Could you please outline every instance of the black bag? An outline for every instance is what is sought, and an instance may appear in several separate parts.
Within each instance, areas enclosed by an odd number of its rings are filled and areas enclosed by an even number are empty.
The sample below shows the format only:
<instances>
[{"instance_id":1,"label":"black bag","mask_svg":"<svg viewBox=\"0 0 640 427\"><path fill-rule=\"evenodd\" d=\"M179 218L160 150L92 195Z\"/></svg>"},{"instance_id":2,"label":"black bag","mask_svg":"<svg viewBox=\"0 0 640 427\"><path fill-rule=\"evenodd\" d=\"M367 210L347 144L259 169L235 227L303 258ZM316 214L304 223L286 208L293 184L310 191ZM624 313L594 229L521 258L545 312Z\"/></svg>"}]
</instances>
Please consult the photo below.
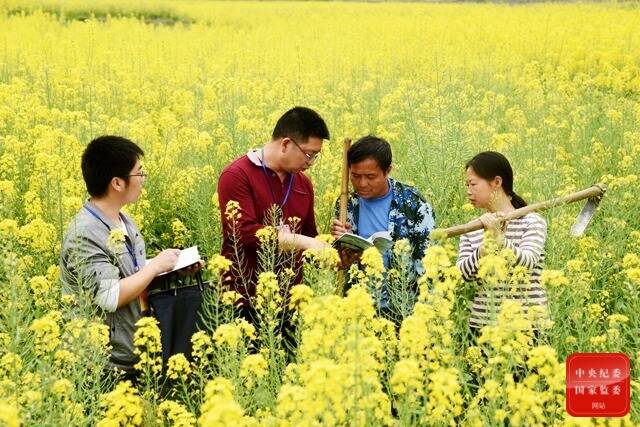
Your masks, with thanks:
<instances>
[{"instance_id":1,"label":"black bag","mask_svg":"<svg viewBox=\"0 0 640 427\"><path fill-rule=\"evenodd\" d=\"M203 299L203 293L206 285L202 279L199 271L195 276L195 284L191 284L193 277L185 281L174 278L166 278L163 284L156 283L149 291L149 303L152 315L158 320L161 333L161 338L163 363L165 367L170 357L178 353L183 353L190 361L192 352L191 338L194 333L200 329L200 311Z\"/></svg>"}]
</instances>

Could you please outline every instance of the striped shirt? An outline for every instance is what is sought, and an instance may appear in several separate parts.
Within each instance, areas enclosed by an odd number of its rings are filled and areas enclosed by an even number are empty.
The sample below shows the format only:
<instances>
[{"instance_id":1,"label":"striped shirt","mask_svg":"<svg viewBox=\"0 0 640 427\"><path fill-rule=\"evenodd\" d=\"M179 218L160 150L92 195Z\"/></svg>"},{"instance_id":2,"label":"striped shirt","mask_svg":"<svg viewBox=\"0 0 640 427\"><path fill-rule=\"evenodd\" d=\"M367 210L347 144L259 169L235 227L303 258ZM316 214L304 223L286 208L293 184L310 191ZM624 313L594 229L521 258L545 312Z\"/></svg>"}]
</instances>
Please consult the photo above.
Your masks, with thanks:
<instances>
[{"instance_id":1,"label":"striped shirt","mask_svg":"<svg viewBox=\"0 0 640 427\"><path fill-rule=\"evenodd\" d=\"M474 299L471 309L470 327L477 328L493 323L503 301L508 300L513 300L522 304L525 314L529 306L536 305L547 307L547 298L545 289L539 284L545 258L544 247L547 231L546 221L539 215L533 212L521 218L508 222L505 234L505 247L512 249L515 255L516 265L523 266L529 270L529 279L528 283L515 284L505 283L490 288L484 287L477 277L479 262L480 247L483 241L484 230L474 231L461 236L457 265L462 274L463 279L467 281L477 281L480 287Z\"/></svg>"}]
</instances>

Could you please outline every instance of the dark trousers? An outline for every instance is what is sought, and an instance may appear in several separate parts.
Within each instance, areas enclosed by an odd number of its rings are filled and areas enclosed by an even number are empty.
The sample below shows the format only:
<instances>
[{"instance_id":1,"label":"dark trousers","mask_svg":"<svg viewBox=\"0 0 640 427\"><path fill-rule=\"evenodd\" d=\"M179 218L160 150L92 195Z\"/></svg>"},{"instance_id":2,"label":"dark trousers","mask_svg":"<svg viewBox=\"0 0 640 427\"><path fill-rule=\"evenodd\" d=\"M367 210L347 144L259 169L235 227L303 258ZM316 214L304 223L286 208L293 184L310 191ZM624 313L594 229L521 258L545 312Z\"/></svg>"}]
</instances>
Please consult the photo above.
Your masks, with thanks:
<instances>
[{"instance_id":1,"label":"dark trousers","mask_svg":"<svg viewBox=\"0 0 640 427\"><path fill-rule=\"evenodd\" d=\"M187 358L191 358L191 337L201 327L200 312L203 296L202 286L196 285L155 293L149 296L149 301L154 317L158 320L161 333L163 360L165 366L170 356L182 352Z\"/></svg>"}]
</instances>

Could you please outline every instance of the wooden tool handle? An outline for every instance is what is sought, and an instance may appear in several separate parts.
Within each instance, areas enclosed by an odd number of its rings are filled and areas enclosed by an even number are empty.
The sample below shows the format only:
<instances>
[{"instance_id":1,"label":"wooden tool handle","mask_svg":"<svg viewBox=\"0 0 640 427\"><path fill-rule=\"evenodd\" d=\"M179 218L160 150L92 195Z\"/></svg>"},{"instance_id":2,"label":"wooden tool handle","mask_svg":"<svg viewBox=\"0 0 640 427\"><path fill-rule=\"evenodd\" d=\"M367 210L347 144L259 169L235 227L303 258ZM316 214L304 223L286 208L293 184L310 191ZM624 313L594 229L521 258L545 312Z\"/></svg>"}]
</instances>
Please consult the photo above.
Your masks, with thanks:
<instances>
[{"instance_id":1,"label":"wooden tool handle","mask_svg":"<svg viewBox=\"0 0 640 427\"><path fill-rule=\"evenodd\" d=\"M343 223L345 223L347 218L347 205L349 189L349 170L347 157L347 153L351 145L351 139L345 138L343 142L342 165L341 190L340 196L339 217L338 219Z\"/></svg>"},{"instance_id":2,"label":"wooden tool handle","mask_svg":"<svg viewBox=\"0 0 640 427\"><path fill-rule=\"evenodd\" d=\"M607 187L602 183L598 183L584 190L549 200L532 204L515 210L504 215L506 221L520 218L532 212L543 210L586 199L602 197ZM434 235L443 235L447 238L452 237L482 229L483 225L478 218L467 223L443 229L438 229L434 230Z\"/></svg>"},{"instance_id":3,"label":"wooden tool handle","mask_svg":"<svg viewBox=\"0 0 640 427\"><path fill-rule=\"evenodd\" d=\"M347 153L351 145L351 139L345 138L343 142L342 161L341 189L339 207L339 220L344 224L347 219L347 208L349 188L349 170ZM345 290L345 273L342 269L338 271L336 291L336 294L340 296L344 296Z\"/></svg>"}]
</instances>

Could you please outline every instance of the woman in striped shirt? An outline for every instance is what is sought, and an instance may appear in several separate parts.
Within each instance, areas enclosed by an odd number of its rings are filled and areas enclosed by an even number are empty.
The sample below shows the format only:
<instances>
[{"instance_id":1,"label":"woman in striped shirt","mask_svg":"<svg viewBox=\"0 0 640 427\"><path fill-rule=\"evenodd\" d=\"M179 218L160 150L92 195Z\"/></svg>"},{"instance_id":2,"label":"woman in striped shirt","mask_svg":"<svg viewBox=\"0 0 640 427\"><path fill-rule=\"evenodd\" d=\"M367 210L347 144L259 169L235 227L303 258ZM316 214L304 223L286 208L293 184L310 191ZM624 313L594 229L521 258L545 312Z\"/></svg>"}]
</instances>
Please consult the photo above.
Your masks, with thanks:
<instances>
[{"instance_id":1,"label":"woman in striped shirt","mask_svg":"<svg viewBox=\"0 0 640 427\"><path fill-rule=\"evenodd\" d=\"M485 229L461 235L457 265L466 281L479 281L477 275L480 257L484 254L483 241L485 231L493 234L498 245L512 250L515 256L516 265L523 266L529 271L529 282L517 284L505 283L494 286L482 286L478 289L472 305L470 320L470 327L477 329L493 322L503 300L514 300L521 303L526 314L530 306L542 306L546 309L547 299L545 291L540 284L540 276L542 272L544 259L544 247L547 230L546 222L541 216L535 213L528 214L521 218L506 222L502 219L505 214L519 208L526 206L526 202L513 191L513 171L506 157L496 152L482 152L471 159L466 165L466 177L467 195L473 206L487 211L480 217Z\"/></svg>"}]
</instances>

